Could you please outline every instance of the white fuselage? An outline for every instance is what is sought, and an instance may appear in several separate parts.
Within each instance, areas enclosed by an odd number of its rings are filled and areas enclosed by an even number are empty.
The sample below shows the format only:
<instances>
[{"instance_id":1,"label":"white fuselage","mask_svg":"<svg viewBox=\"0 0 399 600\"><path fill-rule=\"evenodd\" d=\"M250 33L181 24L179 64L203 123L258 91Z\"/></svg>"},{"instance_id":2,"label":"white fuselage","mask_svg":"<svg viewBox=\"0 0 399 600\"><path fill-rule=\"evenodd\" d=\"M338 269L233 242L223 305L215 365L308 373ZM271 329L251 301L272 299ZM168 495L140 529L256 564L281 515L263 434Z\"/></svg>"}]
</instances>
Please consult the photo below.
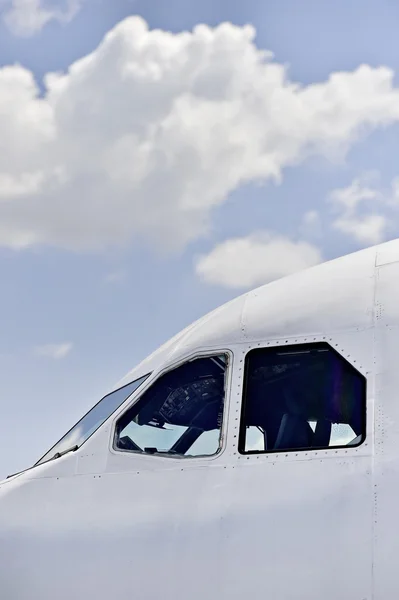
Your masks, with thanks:
<instances>
[{"instance_id":1,"label":"white fuselage","mask_svg":"<svg viewBox=\"0 0 399 600\"><path fill-rule=\"evenodd\" d=\"M166 344L125 377L119 386L151 372L149 378L76 451L39 465L0 483L0 599L5 600L46 600L132 598L143 600L265 599L278 600L397 600L399 593L396 562L399 551L399 526L396 519L396 493L399 489L399 420L397 347L399 342L399 242L394 241L323 265L255 290L209 314ZM367 381L366 437L359 446L241 454L238 445L246 355L255 349L327 343ZM113 445L115 423L163 373L193 358L220 353L229 355L220 453L210 456L183 457L120 451Z\"/></svg>"}]
</instances>

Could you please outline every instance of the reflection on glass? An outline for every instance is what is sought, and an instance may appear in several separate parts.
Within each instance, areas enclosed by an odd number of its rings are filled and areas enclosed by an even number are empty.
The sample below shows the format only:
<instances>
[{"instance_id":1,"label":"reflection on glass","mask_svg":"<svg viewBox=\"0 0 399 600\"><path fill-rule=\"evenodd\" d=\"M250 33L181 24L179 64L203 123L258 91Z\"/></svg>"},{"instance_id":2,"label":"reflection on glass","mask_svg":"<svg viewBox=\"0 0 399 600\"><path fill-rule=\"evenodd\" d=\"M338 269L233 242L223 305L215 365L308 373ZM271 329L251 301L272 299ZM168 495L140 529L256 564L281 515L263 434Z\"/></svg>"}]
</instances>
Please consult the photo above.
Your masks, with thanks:
<instances>
[{"instance_id":1,"label":"reflection on glass","mask_svg":"<svg viewBox=\"0 0 399 600\"><path fill-rule=\"evenodd\" d=\"M137 388L150 376L146 375L122 387L107 395L101 400L53 447L36 463L37 465L47 461L52 458L58 453L61 453L75 446L79 447L106 421Z\"/></svg>"}]
</instances>

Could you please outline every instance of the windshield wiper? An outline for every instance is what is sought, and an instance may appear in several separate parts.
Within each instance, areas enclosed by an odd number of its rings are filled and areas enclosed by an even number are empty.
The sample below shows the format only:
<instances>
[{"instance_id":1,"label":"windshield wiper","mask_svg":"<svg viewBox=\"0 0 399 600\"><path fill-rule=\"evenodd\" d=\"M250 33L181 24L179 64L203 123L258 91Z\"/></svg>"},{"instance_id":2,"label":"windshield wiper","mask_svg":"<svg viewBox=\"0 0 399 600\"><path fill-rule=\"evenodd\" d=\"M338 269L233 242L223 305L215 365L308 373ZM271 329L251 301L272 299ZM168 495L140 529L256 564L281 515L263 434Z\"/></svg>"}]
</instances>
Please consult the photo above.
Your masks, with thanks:
<instances>
[{"instance_id":1,"label":"windshield wiper","mask_svg":"<svg viewBox=\"0 0 399 600\"><path fill-rule=\"evenodd\" d=\"M46 462L57 459L66 454L70 452L74 452L79 449L79 445L75 445L63 451L55 453L53 457L49 459ZM23 473L39 465L33 465L33 466L23 470L19 472L17 472L7 476L6 479L8 479L15 476Z\"/></svg>"},{"instance_id":2,"label":"windshield wiper","mask_svg":"<svg viewBox=\"0 0 399 600\"><path fill-rule=\"evenodd\" d=\"M64 450L60 452L55 453L53 457L49 460L52 460L57 459L66 454L70 452L75 452L80 447L77 445L75 445L71 447Z\"/></svg>"}]
</instances>

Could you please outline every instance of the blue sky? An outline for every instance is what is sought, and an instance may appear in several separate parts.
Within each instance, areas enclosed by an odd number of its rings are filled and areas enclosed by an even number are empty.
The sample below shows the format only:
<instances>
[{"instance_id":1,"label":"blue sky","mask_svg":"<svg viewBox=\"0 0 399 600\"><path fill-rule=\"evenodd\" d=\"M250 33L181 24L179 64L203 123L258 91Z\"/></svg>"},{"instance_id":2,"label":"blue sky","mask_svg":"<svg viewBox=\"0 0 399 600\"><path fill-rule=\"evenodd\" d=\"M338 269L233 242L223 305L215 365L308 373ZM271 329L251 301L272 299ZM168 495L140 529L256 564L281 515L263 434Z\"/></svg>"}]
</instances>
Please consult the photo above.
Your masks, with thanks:
<instances>
[{"instance_id":1,"label":"blue sky","mask_svg":"<svg viewBox=\"0 0 399 600\"><path fill-rule=\"evenodd\" d=\"M393 0L284 1L174 0L86 0L78 1L0 0L0 253L2 334L0 338L0 478L35 461L130 368L173 334L209 310L245 290L294 271L398 235L399 59L397 36L399 5ZM262 49L274 54L261 56Z\"/></svg>"}]
</instances>

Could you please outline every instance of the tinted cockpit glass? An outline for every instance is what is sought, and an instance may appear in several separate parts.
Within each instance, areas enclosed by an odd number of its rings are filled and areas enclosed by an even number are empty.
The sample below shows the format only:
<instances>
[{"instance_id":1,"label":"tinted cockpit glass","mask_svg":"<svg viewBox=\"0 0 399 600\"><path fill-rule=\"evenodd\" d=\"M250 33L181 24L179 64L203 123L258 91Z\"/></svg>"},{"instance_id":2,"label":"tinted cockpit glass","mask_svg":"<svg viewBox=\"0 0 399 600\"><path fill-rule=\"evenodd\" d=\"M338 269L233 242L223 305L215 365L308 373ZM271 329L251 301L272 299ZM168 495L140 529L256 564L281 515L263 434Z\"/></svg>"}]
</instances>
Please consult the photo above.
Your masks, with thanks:
<instances>
[{"instance_id":1,"label":"tinted cockpit glass","mask_svg":"<svg viewBox=\"0 0 399 600\"><path fill-rule=\"evenodd\" d=\"M55 454L63 452L74 446L81 446L121 405L150 375L146 375L122 387L107 395L103 398L54 446L36 463L37 465L47 461L54 457Z\"/></svg>"},{"instance_id":2,"label":"tinted cockpit glass","mask_svg":"<svg viewBox=\"0 0 399 600\"><path fill-rule=\"evenodd\" d=\"M325 342L280 348L255 349L247 354L245 369L245 387L242 409L239 448L240 453L291 451L334 447L357 446L365 440L366 416L366 379L351 365Z\"/></svg>"},{"instance_id":3,"label":"tinted cockpit glass","mask_svg":"<svg viewBox=\"0 0 399 600\"><path fill-rule=\"evenodd\" d=\"M128 451L179 456L191 456L212 455L218 452L220 445L225 395L225 379L227 363L227 355L217 355L192 360L161 376L120 419L117 424L115 444L118 449Z\"/></svg>"}]
</instances>

